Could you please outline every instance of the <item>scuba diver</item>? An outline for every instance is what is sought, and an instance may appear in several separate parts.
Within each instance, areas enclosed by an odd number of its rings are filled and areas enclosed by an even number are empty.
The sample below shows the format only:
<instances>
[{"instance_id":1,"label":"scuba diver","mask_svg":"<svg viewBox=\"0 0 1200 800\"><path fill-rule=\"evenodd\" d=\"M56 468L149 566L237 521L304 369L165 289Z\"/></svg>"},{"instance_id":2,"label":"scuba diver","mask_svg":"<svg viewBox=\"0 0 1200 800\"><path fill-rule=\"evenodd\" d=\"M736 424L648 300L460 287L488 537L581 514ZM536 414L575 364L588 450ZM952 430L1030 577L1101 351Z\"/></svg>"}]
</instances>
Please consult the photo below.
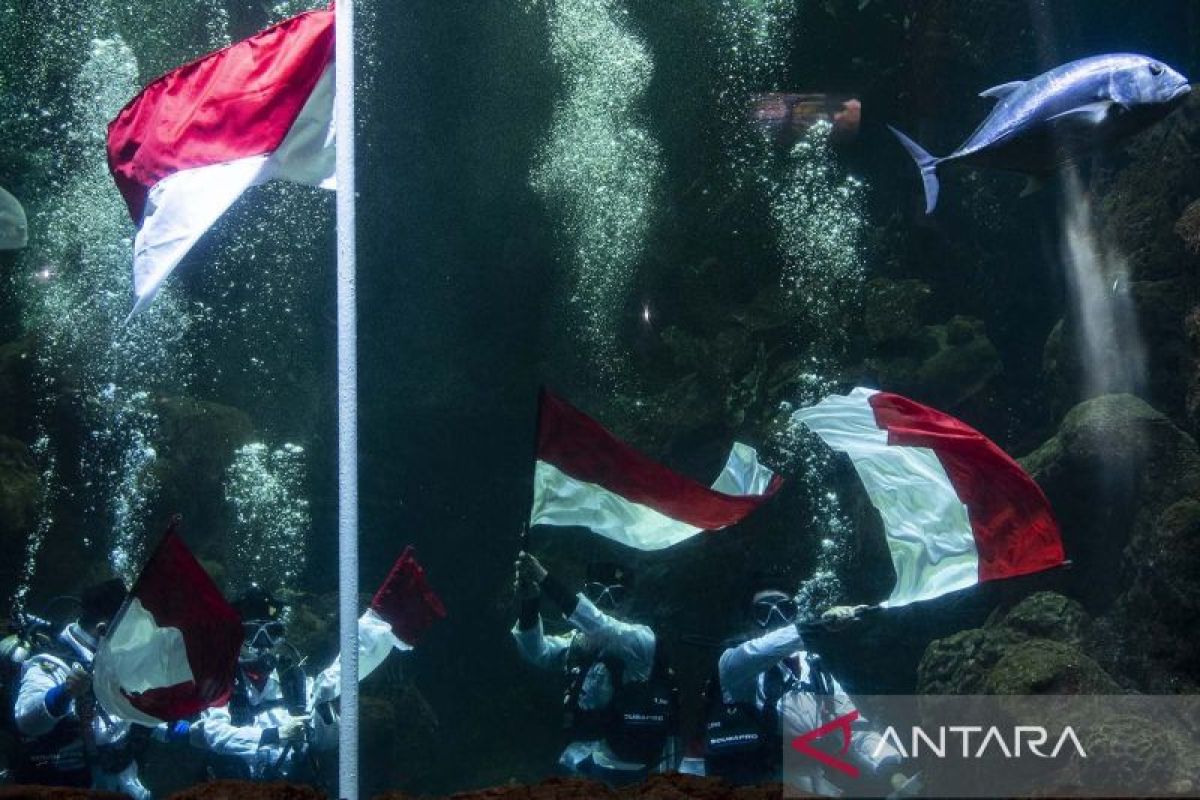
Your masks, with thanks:
<instances>
[{"instance_id":1,"label":"scuba diver","mask_svg":"<svg viewBox=\"0 0 1200 800\"><path fill-rule=\"evenodd\" d=\"M805 650L802 631L809 626L800 621L800 605L796 598L777 588L763 588L752 596L751 615L760 635L723 651L706 699L705 744L705 772L743 785L781 778L786 786L807 793L825 796L839 796L843 791L828 780L819 762L807 758L789 759L784 770L779 763L785 743L855 711L853 701L822 663L820 657ZM849 759L865 774L883 782L894 796L905 795L918 788L916 781L898 771L902 755L867 726L861 715L853 722L849 735ZM818 624L831 630L855 621L866 606L836 606L825 611Z\"/></svg>"},{"instance_id":2,"label":"scuba diver","mask_svg":"<svg viewBox=\"0 0 1200 800\"><path fill-rule=\"evenodd\" d=\"M97 703L91 689L91 669L94 656L111 620L128 596L123 582L114 579L88 587L82 592L79 617L24 662L14 706L14 724L19 737L18 752L11 770L13 781L19 784L90 788L124 793L137 800L148 800L150 794L138 779L138 761L151 737L152 729L109 716Z\"/></svg>"},{"instance_id":3,"label":"scuba diver","mask_svg":"<svg viewBox=\"0 0 1200 800\"><path fill-rule=\"evenodd\" d=\"M197 723L175 732L213 754L207 769L209 778L234 778L258 780L316 780L319 775L314 753L335 748L338 736L338 720L330 698L314 691L314 681L306 676L297 651L286 639L281 604L270 594L255 585L232 604L243 619L244 639L239 658L233 694L228 705L205 710Z\"/></svg>"},{"instance_id":4,"label":"scuba diver","mask_svg":"<svg viewBox=\"0 0 1200 800\"><path fill-rule=\"evenodd\" d=\"M572 738L558 762L566 772L596 778L615 786L643 780L649 773L673 771L678 765L678 690L655 633L645 625L628 623L616 617L624 608L633 576L614 564L590 564L583 593L572 594L532 555L522 551L517 558L514 587L521 602L520 616L512 631L522 657L539 667L563 671L567 679L565 726ZM545 636L539 606L543 594L550 599L574 629L566 635Z\"/></svg>"}]
</instances>

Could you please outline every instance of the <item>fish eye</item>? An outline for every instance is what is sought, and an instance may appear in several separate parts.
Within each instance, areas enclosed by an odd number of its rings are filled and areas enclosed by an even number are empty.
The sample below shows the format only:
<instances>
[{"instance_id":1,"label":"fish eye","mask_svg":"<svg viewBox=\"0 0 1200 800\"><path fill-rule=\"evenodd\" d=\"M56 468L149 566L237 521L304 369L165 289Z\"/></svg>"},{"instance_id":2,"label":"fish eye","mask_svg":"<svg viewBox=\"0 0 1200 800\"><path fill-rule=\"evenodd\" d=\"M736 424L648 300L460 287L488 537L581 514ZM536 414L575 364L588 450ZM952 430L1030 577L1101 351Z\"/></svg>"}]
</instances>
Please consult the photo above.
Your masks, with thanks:
<instances>
[{"instance_id":1,"label":"fish eye","mask_svg":"<svg viewBox=\"0 0 1200 800\"><path fill-rule=\"evenodd\" d=\"M1164 68L1161 64L1157 63L1150 63L1148 67L1152 75L1157 77L1163 74Z\"/></svg>"}]
</instances>

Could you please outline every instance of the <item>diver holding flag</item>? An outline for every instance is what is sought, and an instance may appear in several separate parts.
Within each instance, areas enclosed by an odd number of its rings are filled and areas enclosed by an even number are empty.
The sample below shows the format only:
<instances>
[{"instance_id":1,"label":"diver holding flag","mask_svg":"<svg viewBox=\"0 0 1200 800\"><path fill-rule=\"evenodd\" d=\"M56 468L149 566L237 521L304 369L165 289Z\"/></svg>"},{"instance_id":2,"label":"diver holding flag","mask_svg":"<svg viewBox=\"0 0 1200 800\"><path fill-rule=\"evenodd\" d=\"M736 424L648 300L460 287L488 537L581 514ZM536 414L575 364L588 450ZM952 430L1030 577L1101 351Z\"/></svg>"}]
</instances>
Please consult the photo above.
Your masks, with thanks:
<instances>
[{"instance_id":1,"label":"diver holding flag","mask_svg":"<svg viewBox=\"0 0 1200 800\"><path fill-rule=\"evenodd\" d=\"M122 792L137 800L148 800L150 794L139 779L137 759L150 739L150 729L112 715L97 704L93 688L92 669L98 648L109 631L110 621L126 601L125 585L115 578L89 587L82 592L79 617L58 633L48 648L28 658L24 663L15 702L14 717L19 743L11 774L19 784L89 788Z\"/></svg>"},{"instance_id":2,"label":"diver holding flag","mask_svg":"<svg viewBox=\"0 0 1200 800\"><path fill-rule=\"evenodd\" d=\"M284 604L260 587L252 587L235 603L242 617L245 635L238 661L237 687L228 704L205 712L193 729L179 732L215 755L208 768L210 777L239 777L245 779L320 782L319 754L334 749L338 743L338 717L334 703L341 694L341 656L315 677L308 677L303 668L305 659L286 639ZM447 615L444 606L428 584L411 547L404 550L359 621L359 681L374 672L393 650L409 651L433 624Z\"/></svg>"},{"instance_id":3,"label":"diver holding flag","mask_svg":"<svg viewBox=\"0 0 1200 800\"><path fill-rule=\"evenodd\" d=\"M815 629L837 629L853 623L868 607L864 606L835 606L825 611L816 622L806 622L799 600L768 580L752 595L749 613L759 634L722 652L707 692L704 725L705 772L739 785L781 780L787 788L821 796L837 796L842 791L828 779L821 757L779 761L779 755L788 746L806 753L813 733L839 725L849 759L842 768L864 773L892 793L914 794L920 786L900 770L902 755L883 740L871 727L817 653L809 651L803 637Z\"/></svg>"},{"instance_id":4,"label":"diver holding flag","mask_svg":"<svg viewBox=\"0 0 1200 800\"><path fill-rule=\"evenodd\" d=\"M571 740L559 758L559 767L568 774L586 775L619 786L642 780L650 774L676 770L679 758L678 716L679 710L678 688L658 638L650 626L624 621L633 577L627 568L602 562L588 566L588 579L582 592L572 593L531 554L522 551L517 558L514 588L521 603L520 615L512 633L521 656L533 665L562 673L566 679L564 726ZM545 595L573 628L565 635L545 634L539 604Z\"/></svg>"}]
</instances>

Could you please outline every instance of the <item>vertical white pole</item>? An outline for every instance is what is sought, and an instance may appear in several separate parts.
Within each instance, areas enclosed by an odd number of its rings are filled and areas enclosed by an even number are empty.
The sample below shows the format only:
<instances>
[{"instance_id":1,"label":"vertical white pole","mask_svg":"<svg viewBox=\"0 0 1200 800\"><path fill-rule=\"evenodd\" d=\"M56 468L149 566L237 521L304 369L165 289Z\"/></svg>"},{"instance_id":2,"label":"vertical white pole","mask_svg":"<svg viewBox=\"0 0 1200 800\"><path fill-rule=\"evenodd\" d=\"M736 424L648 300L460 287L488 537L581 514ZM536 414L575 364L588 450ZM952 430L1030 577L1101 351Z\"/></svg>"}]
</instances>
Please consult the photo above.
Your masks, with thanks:
<instances>
[{"instance_id":1,"label":"vertical white pole","mask_svg":"<svg viewBox=\"0 0 1200 800\"><path fill-rule=\"evenodd\" d=\"M337 0L335 21L336 33L336 96L337 262L337 310L338 427L339 431L338 460L339 486L338 524L339 540L339 604L341 671L341 711L339 741L339 795L342 800L358 800L358 775L359 737L358 630L357 626L359 597L358 540L357 408L355 149L354 72L354 0Z\"/></svg>"}]
</instances>

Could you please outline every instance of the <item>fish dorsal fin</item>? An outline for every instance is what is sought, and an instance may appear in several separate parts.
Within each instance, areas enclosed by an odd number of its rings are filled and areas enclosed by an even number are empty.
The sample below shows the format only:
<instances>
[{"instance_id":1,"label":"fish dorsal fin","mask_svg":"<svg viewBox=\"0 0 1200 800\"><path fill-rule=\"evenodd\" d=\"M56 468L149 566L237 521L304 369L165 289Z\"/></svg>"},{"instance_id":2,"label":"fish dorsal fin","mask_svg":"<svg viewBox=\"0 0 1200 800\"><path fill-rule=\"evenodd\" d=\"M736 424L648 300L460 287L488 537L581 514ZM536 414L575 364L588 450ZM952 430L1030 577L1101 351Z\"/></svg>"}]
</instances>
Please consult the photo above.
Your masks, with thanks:
<instances>
[{"instance_id":1,"label":"fish dorsal fin","mask_svg":"<svg viewBox=\"0 0 1200 800\"><path fill-rule=\"evenodd\" d=\"M1026 81L1012 81L989 88L980 93L980 97L1000 100L1004 99L1025 85Z\"/></svg>"},{"instance_id":2,"label":"fish dorsal fin","mask_svg":"<svg viewBox=\"0 0 1200 800\"><path fill-rule=\"evenodd\" d=\"M1050 117L1048 121L1059 122L1065 121L1098 125L1104 121L1118 104L1106 100L1079 106Z\"/></svg>"}]
</instances>

